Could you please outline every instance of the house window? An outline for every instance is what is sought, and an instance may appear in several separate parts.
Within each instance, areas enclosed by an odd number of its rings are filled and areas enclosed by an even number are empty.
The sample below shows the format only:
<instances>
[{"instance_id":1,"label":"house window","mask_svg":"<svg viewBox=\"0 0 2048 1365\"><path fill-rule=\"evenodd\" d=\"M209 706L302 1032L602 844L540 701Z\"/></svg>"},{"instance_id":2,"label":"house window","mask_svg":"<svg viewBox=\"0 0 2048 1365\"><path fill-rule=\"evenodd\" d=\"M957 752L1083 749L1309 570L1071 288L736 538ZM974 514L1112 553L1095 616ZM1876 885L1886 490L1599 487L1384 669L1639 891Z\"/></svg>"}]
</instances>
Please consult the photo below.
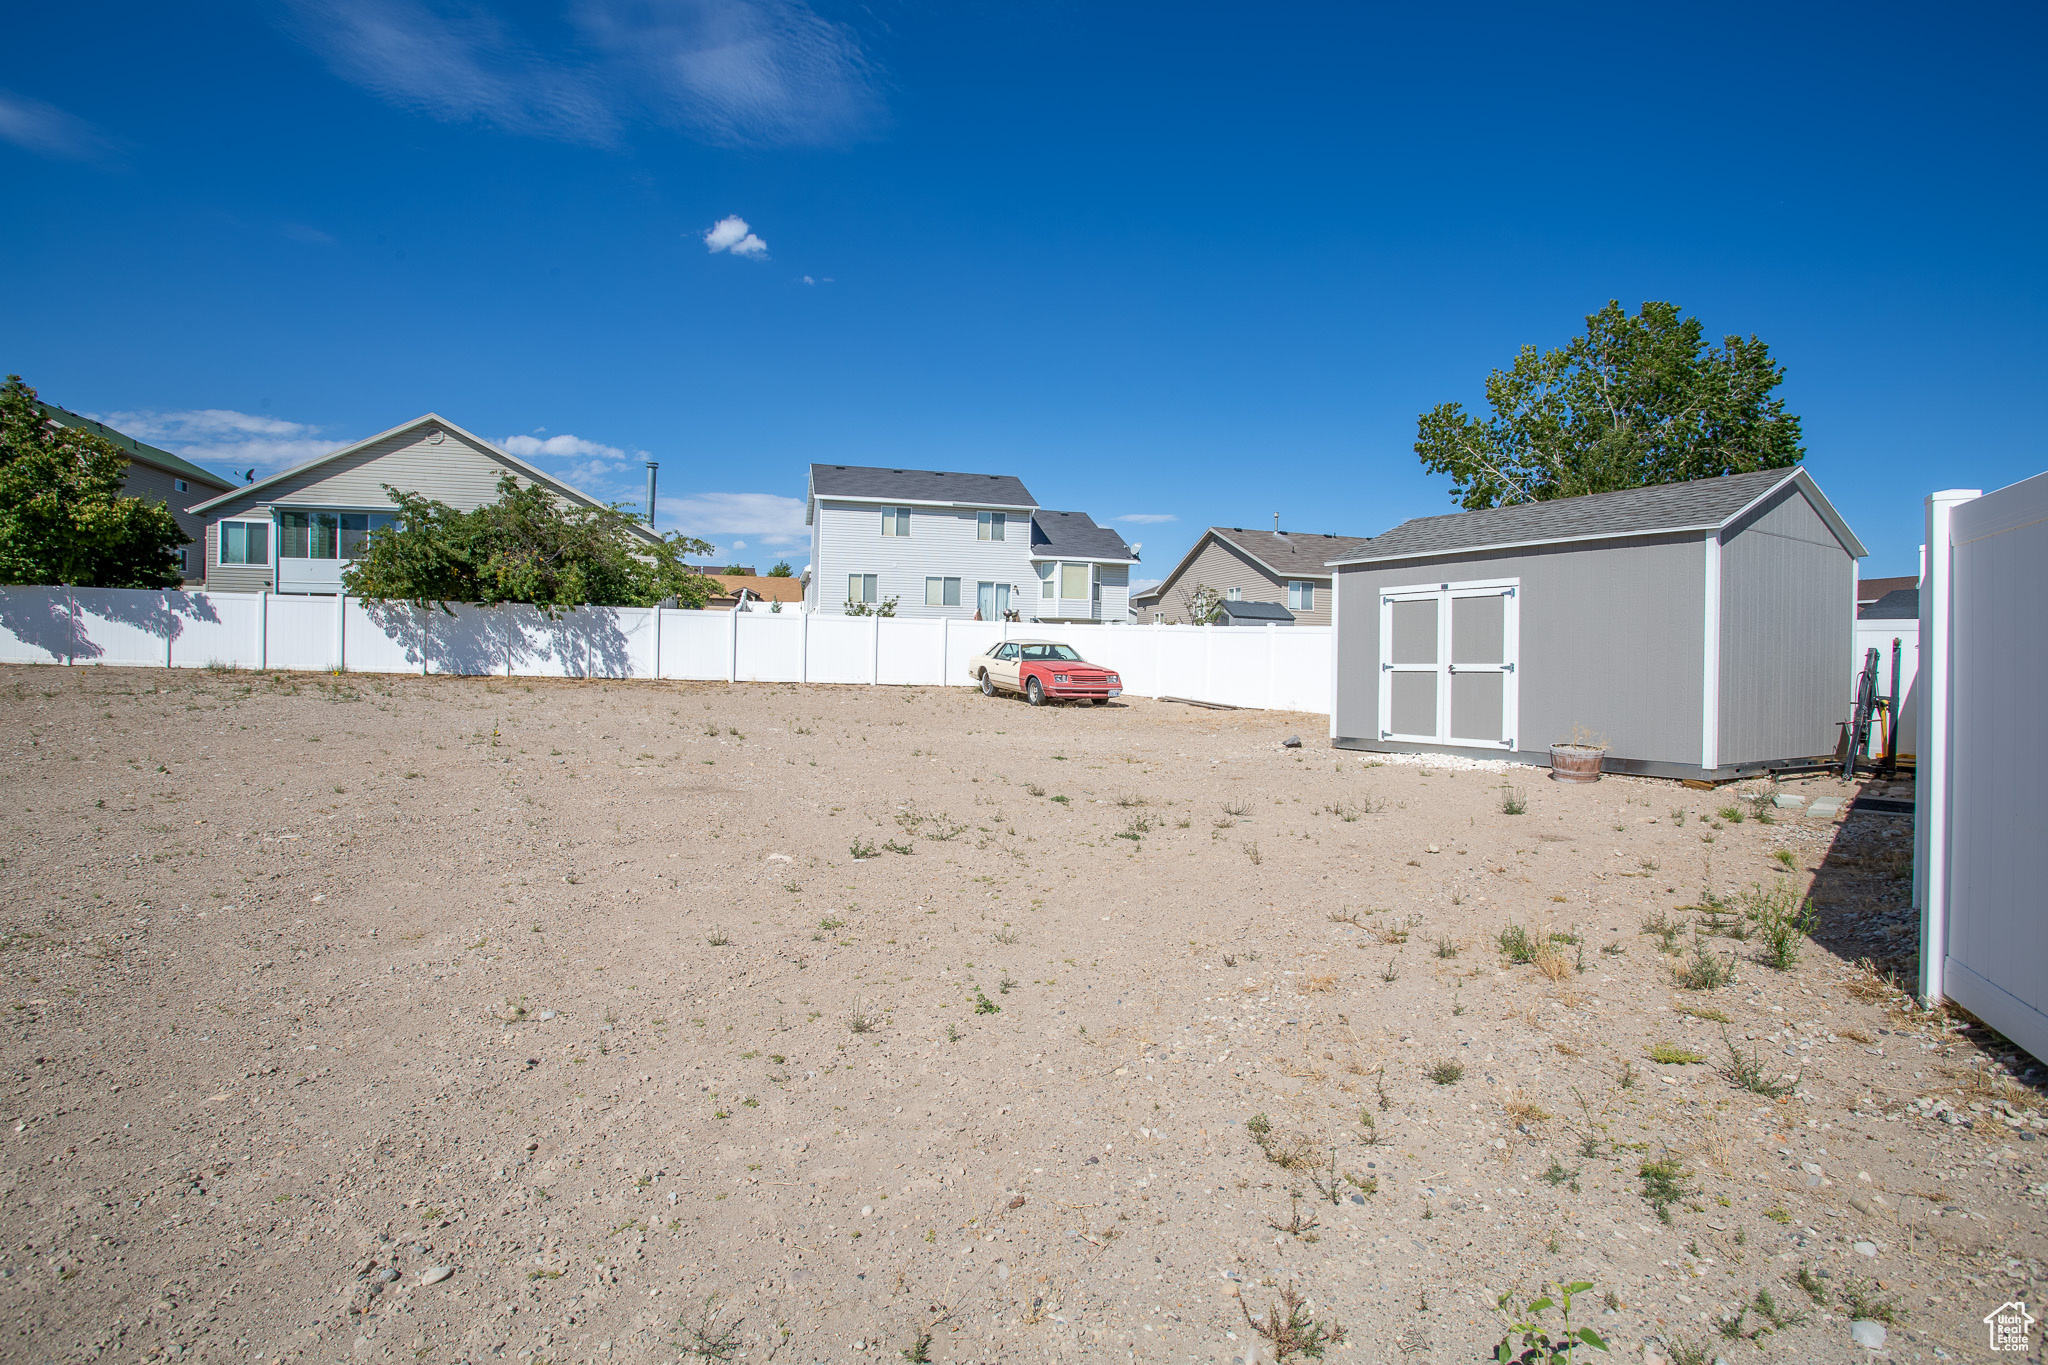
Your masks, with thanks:
<instances>
[{"instance_id":1,"label":"house window","mask_svg":"<svg viewBox=\"0 0 2048 1365\"><path fill-rule=\"evenodd\" d=\"M1225 590L1225 599L1234 602L1243 600L1241 587L1231 587Z\"/></svg>"},{"instance_id":2,"label":"house window","mask_svg":"<svg viewBox=\"0 0 2048 1365\"><path fill-rule=\"evenodd\" d=\"M1005 541L1006 514L1002 512L981 511L978 515L978 539L985 541Z\"/></svg>"},{"instance_id":3,"label":"house window","mask_svg":"<svg viewBox=\"0 0 2048 1365\"><path fill-rule=\"evenodd\" d=\"M1152 617L1153 623L1158 624L1166 623L1166 613L1163 611L1154 611Z\"/></svg>"},{"instance_id":4,"label":"house window","mask_svg":"<svg viewBox=\"0 0 2048 1365\"><path fill-rule=\"evenodd\" d=\"M1288 607L1294 611L1313 611L1315 590L1312 582L1291 580L1288 584Z\"/></svg>"},{"instance_id":5,"label":"house window","mask_svg":"<svg viewBox=\"0 0 2048 1365\"><path fill-rule=\"evenodd\" d=\"M1057 596L1057 585L1054 579L1055 565L1048 563L1038 563L1033 566L1041 582L1040 596L1042 600L1055 600Z\"/></svg>"},{"instance_id":6,"label":"house window","mask_svg":"<svg viewBox=\"0 0 2048 1365\"><path fill-rule=\"evenodd\" d=\"M849 578L848 601L853 603L872 604L878 601L878 583L876 574L850 574Z\"/></svg>"},{"instance_id":7,"label":"house window","mask_svg":"<svg viewBox=\"0 0 2048 1365\"><path fill-rule=\"evenodd\" d=\"M1062 563L1059 567L1059 595L1062 600L1082 600L1090 597L1090 566L1086 564Z\"/></svg>"},{"instance_id":8,"label":"house window","mask_svg":"<svg viewBox=\"0 0 2048 1365\"><path fill-rule=\"evenodd\" d=\"M180 493L189 491L187 480L174 478L173 482L175 491L182 492Z\"/></svg>"},{"instance_id":9,"label":"house window","mask_svg":"<svg viewBox=\"0 0 2048 1365\"><path fill-rule=\"evenodd\" d=\"M961 603L961 579L954 577L927 577L924 602L928 606L958 607Z\"/></svg>"},{"instance_id":10,"label":"house window","mask_svg":"<svg viewBox=\"0 0 2048 1365\"><path fill-rule=\"evenodd\" d=\"M343 513L339 515L339 557L350 561L359 558L366 545L370 532L392 525L396 519L390 514Z\"/></svg>"},{"instance_id":11,"label":"house window","mask_svg":"<svg viewBox=\"0 0 2048 1365\"><path fill-rule=\"evenodd\" d=\"M281 524L279 558L323 560L339 559L340 518L337 514L324 512L287 511L280 514Z\"/></svg>"},{"instance_id":12,"label":"house window","mask_svg":"<svg viewBox=\"0 0 2048 1365\"><path fill-rule=\"evenodd\" d=\"M882 512L882 536L887 537L908 537L910 533L910 509L906 507L884 508Z\"/></svg>"},{"instance_id":13,"label":"house window","mask_svg":"<svg viewBox=\"0 0 2048 1365\"><path fill-rule=\"evenodd\" d=\"M269 561L269 545L270 525L266 522L242 521L224 521L219 524L219 562L224 565L267 565Z\"/></svg>"}]
</instances>

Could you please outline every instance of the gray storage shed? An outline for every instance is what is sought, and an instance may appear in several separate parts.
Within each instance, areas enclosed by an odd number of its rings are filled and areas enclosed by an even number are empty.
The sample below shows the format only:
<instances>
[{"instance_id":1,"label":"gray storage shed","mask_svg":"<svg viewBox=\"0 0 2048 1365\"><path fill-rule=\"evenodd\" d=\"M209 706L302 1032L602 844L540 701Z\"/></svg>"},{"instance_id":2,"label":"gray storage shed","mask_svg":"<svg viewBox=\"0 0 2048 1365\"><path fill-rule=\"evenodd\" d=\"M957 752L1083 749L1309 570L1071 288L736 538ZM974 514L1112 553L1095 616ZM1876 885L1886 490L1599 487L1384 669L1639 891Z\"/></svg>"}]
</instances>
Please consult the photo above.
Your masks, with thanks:
<instances>
[{"instance_id":1,"label":"gray storage shed","mask_svg":"<svg viewBox=\"0 0 2048 1365\"><path fill-rule=\"evenodd\" d=\"M1806 471L1797 467L1410 520L1375 538L1352 557L1335 560L1332 741L1336 747L1384 751L1451 752L1547 765L1549 745L1589 731L1607 742L1606 770L1669 777L1734 778L1827 755L1836 749L1845 712L1856 605L1855 560L1868 553Z\"/></svg>"}]
</instances>

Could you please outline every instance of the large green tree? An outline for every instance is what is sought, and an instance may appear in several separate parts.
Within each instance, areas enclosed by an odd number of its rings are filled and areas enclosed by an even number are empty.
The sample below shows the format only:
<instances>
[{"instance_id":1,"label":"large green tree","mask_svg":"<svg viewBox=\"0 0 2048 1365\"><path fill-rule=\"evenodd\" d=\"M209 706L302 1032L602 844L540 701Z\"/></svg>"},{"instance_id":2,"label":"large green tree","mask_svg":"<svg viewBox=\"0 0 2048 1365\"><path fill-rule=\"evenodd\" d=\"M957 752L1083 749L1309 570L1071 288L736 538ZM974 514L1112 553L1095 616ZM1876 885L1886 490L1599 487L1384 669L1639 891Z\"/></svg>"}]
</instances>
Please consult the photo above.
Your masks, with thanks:
<instances>
[{"instance_id":1,"label":"large green tree","mask_svg":"<svg viewBox=\"0 0 2048 1365\"><path fill-rule=\"evenodd\" d=\"M34 389L12 374L0 388L0 583L155 589L177 586L183 577L175 556L178 547L190 542L166 504L121 494L130 464L124 452L97 434L56 425L45 416Z\"/></svg>"},{"instance_id":2,"label":"large green tree","mask_svg":"<svg viewBox=\"0 0 2048 1365\"><path fill-rule=\"evenodd\" d=\"M384 487L396 509L395 523L373 531L342 581L346 594L366 599L404 601L420 607L453 603L529 603L553 617L582 605L648 606L674 597L685 607L702 607L716 583L684 565L684 555L708 555L710 543L673 533L651 541L636 530L637 518L616 507L573 507L539 486L504 475L498 483L499 500L467 512L411 492Z\"/></svg>"},{"instance_id":3,"label":"large green tree","mask_svg":"<svg viewBox=\"0 0 2048 1365\"><path fill-rule=\"evenodd\" d=\"M1484 384L1490 416L1469 415L1459 403L1444 403L1420 416L1414 450L1430 471L1451 475L1453 496L1468 510L1794 465L1803 457L1800 420L1772 395L1785 374L1758 338L1727 335L1718 348L1704 341L1702 325L1669 302L1646 302L1634 317L1612 300L1586 320L1586 333L1547 353L1525 345L1508 369L1492 371Z\"/></svg>"}]
</instances>

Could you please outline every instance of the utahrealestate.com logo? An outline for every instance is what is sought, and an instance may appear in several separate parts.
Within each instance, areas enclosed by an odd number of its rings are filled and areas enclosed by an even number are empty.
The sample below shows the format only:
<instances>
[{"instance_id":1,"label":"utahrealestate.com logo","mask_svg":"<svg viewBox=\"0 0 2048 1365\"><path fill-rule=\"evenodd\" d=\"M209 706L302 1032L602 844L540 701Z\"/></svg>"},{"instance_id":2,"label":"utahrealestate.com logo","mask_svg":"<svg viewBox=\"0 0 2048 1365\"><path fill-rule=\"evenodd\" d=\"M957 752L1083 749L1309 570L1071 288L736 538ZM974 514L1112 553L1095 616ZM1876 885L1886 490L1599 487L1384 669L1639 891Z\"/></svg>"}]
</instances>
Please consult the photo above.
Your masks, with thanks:
<instances>
[{"instance_id":1,"label":"utahrealestate.com logo","mask_svg":"<svg viewBox=\"0 0 2048 1365\"><path fill-rule=\"evenodd\" d=\"M2029 1330L2035 1321L2022 1301L2009 1301L1988 1314L1981 1320L1987 1325L1989 1348L1993 1351L2013 1351L2024 1352L2029 1349Z\"/></svg>"}]
</instances>

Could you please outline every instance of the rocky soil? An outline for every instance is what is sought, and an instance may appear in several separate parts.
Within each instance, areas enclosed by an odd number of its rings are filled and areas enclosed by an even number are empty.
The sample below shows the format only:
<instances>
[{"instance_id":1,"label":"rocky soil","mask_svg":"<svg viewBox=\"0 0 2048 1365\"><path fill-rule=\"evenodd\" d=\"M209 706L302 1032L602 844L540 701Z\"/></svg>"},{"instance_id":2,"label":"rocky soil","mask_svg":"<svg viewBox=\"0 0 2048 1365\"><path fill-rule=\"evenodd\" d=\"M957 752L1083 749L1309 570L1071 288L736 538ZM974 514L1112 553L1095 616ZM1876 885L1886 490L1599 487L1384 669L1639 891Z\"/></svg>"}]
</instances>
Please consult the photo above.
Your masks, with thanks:
<instances>
[{"instance_id":1,"label":"rocky soil","mask_svg":"<svg viewBox=\"0 0 2048 1365\"><path fill-rule=\"evenodd\" d=\"M0 1130L0 1305L13 1359L406 1360L1263 1360L1343 1331L1333 1359L1488 1359L1503 1330L1496 1300L1583 1279L1573 1316L1634 1360L1938 1360L1985 1352L1982 1316L2010 1298L2041 1302L2048 1175L2036 1064L1962 1017L1918 1012L1886 979L1911 982L1910 816L1857 812L1816 820L1770 798L1851 794L1826 777L1743 793L1624 778L1569 788L1527 769L1386 760L1327 748L1320 718L1138 703L1043 710L955 690L593 683L5 668L0 983L7 1108ZM1781 932L1782 970L1767 933L1811 890L1819 921Z\"/></svg>"}]
</instances>

